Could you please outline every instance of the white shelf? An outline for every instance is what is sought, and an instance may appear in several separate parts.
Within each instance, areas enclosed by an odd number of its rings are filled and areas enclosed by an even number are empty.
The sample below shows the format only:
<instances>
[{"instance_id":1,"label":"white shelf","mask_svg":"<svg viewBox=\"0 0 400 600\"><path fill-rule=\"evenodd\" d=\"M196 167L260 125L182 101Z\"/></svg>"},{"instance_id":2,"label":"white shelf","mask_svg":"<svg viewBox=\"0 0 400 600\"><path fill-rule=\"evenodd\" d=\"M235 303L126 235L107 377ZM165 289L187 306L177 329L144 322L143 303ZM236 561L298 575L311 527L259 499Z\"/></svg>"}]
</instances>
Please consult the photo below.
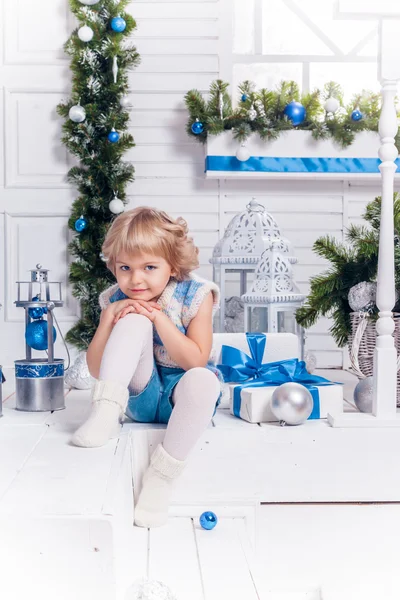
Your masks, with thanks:
<instances>
[{"instance_id":1,"label":"white shelf","mask_svg":"<svg viewBox=\"0 0 400 600\"><path fill-rule=\"evenodd\" d=\"M206 148L206 177L212 179L247 179L281 178L290 179L337 179L341 180L356 179L376 180L380 179L378 151L381 144L378 133L372 132L360 132L349 147L342 149L330 139L317 141L313 139L310 131L295 130L282 133L276 141L263 142L256 133L245 143L251 155L249 160L245 162L237 161L236 154L239 144L233 137L230 130L218 136L208 136Z\"/></svg>"}]
</instances>

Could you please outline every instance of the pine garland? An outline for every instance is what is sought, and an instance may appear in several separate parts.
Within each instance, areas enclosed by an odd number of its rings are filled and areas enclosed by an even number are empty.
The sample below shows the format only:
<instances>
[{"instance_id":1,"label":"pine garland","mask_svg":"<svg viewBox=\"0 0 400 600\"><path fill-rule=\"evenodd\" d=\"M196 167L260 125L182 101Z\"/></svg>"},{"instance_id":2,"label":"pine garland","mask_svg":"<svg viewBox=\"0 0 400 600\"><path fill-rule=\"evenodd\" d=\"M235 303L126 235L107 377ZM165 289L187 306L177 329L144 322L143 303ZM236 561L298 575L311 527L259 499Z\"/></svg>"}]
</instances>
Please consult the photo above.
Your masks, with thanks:
<instances>
[{"instance_id":1,"label":"pine garland","mask_svg":"<svg viewBox=\"0 0 400 600\"><path fill-rule=\"evenodd\" d=\"M69 0L70 7L79 24L63 47L71 59L72 85L71 98L66 102L61 102L57 108L58 114L64 118L62 141L72 155L78 159L80 164L71 168L68 174L68 181L78 189L79 195L73 203L67 227L76 234L67 249L76 260L70 265L69 280L73 287L72 294L80 301L81 317L77 324L67 333L66 341L81 350L86 350L98 326L100 311L97 296L114 281L101 256L101 247L106 233L114 216L107 207L115 195L126 205L126 185L134 179L134 166L122 160L122 156L135 145L132 136L128 133L129 111L120 105L120 99L128 93L128 69L139 63L139 56L134 45L128 39L136 27L135 20L125 10L131 0L100 0L96 5L86 6L76 0ZM69 111L71 107L79 104L85 109L86 117L82 123L76 123L69 119ZM82 42L76 33L83 24L89 26L95 34L90 42ZM121 16L127 24L124 32L115 32L110 28L111 18ZM87 227L77 235L74 224L82 214L87 222ZM107 136L114 127L121 137L117 143L111 143ZM114 57L117 57L118 70L116 84L112 70Z\"/></svg>"},{"instance_id":2,"label":"pine garland","mask_svg":"<svg viewBox=\"0 0 400 600\"><path fill-rule=\"evenodd\" d=\"M350 316L352 310L348 301L348 295L351 288L361 282L375 282L377 276L381 203L380 195L367 205L363 217L369 226L363 225L351 225L346 234L347 245L339 242L330 236L323 236L316 240L313 249L318 255L329 261L332 265L330 269L310 279L310 292L306 302L301 308L296 311L296 319L299 324L306 328L312 327L320 316L333 317L333 324L330 331L339 347L346 345L351 331ZM400 195L396 192L394 196L394 240L395 284L396 290L400 290ZM372 309L372 315L376 317L378 310L376 306ZM400 308L399 299L394 309L397 313Z\"/></svg>"},{"instance_id":3,"label":"pine garland","mask_svg":"<svg viewBox=\"0 0 400 600\"><path fill-rule=\"evenodd\" d=\"M294 81L283 81L276 90L261 89L257 91L253 82L245 81L238 86L237 108L233 109L226 82L218 79L211 84L207 102L197 89L190 90L185 96L185 101L189 114L186 130L188 135L205 144L208 135L216 135L231 129L234 137L240 143L244 142L253 134L258 134L263 141L277 139L283 131L294 129L309 130L315 140L332 138L342 148L349 146L359 131L378 131L378 124L381 106L381 95L368 91L364 91L354 96L346 106L343 101L343 92L339 84L331 81L325 84L323 90L316 89L310 93L300 94L298 86ZM299 101L306 110L306 118L300 125L294 126L292 122L284 113L285 108L291 101ZM339 103L339 109L334 113L328 113L323 106L328 98L335 98ZM191 128L197 118L204 126L202 133L194 134ZM362 119L356 122L350 117L355 109L359 109L362 114ZM400 132L396 137L396 145L400 149Z\"/></svg>"}]
</instances>

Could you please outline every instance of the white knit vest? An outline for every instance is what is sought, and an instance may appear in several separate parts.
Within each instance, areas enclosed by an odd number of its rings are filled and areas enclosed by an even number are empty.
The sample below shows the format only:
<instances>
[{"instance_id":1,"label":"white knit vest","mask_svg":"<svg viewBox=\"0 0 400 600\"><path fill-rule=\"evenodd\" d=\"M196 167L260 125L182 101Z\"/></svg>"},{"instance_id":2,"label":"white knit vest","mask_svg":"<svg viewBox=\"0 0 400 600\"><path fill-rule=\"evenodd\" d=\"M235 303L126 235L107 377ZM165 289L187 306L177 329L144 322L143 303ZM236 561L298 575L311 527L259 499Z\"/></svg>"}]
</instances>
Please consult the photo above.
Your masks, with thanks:
<instances>
[{"instance_id":1,"label":"white knit vest","mask_svg":"<svg viewBox=\"0 0 400 600\"><path fill-rule=\"evenodd\" d=\"M208 293L212 292L213 298L213 316L219 307L220 295L219 289L216 284L191 273L187 279L181 281L171 278L157 302L161 307L162 310L183 334L185 334L191 321L196 315L200 306ZM168 367L180 367L172 359L167 352L157 332L155 327L153 327L153 344L155 360L157 364ZM105 309L109 303L128 298L119 288L117 283L101 293L99 299L100 308Z\"/></svg>"}]
</instances>

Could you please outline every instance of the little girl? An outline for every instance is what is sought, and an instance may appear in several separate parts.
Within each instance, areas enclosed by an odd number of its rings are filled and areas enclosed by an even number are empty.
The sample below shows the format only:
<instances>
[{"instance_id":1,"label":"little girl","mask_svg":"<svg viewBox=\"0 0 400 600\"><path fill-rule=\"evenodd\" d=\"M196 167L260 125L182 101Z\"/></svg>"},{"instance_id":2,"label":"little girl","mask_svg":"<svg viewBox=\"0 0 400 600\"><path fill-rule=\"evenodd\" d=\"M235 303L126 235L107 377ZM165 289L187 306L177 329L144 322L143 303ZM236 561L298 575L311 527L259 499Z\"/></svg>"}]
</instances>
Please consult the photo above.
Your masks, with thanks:
<instances>
[{"instance_id":1,"label":"little girl","mask_svg":"<svg viewBox=\"0 0 400 600\"><path fill-rule=\"evenodd\" d=\"M181 218L174 220L161 211L141 206L121 214L116 218L108 232L102 249L108 266L118 283L102 292L99 301L102 309L99 326L87 351L87 362L91 375L98 380L93 388L91 412L86 422L77 430L72 439L74 445L85 447L101 446L118 433L120 420L124 413L133 421L168 423L164 440L155 450L143 478L143 485L135 511L135 524L144 527L161 526L167 519L171 483L183 470L188 454L207 427L219 402L221 375L209 361L212 344L212 320L219 303L219 290L215 284L194 275L192 271L198 267L198 251L188 233L186 222Z\"/></svg>"}]
</instances>

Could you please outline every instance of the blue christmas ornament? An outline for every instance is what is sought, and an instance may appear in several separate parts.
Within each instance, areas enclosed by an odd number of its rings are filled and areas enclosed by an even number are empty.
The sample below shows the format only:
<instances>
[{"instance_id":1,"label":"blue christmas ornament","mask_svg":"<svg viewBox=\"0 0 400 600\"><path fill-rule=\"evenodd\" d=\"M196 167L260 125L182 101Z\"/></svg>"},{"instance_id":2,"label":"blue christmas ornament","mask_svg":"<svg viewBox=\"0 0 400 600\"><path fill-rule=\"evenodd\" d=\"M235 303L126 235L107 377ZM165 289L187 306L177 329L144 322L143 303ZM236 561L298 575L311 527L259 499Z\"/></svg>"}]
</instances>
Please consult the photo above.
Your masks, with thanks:
<instances>
[{"instance_id":1,"label":"blue christmas ornament","mask_svg":"<svg viewBox=\"0 0 400 600\"><path fill-rule=\"evenodd\" d=\"M120 137L117 131L115 131L114 127L108 135L108 139L111 143L115 143L118 142Z\"/></svg>"},{"instance_id":2,"label":"blue christmas ornament","mask_svg":"<svg viewBox=\"0 0 400 600\"><path fill-rule=\"evenodd\" d=\"M80 232L84 230L87 226L87 222L82 215L75 223L75 228L77 232Z\"/></svg>"},{"instance_id":3,"label":"blue christmas ornament","mask_svg":"<svg viewBox=\"0 0 400 600\"><path fill-rule=\"evenodd\" d=\"M200 122L199 119L195 119L197 120L192 124L191 129L193 133L193 134L197 135L201 134L204 130L204 126L203 123Z\"/></svg>"},{"instance_id":4,"label":"blue christmas ornament","mask_svg":"<svg viewBox=\"0 0 400 600\"><path fill-rule=\"evenodd\" d=\"M248 98L246 94L243 94L241 98L242 103L243 102L246 102Z\"/></svg>"},{"instance_id":5,"label":"blue christmas ornament","mask_svg":"<svg viewBox=\"0 0 400 600\"><path fill-rule=\"evenodd\" d=\"M126 27L126 23L124 19L123 18L118 16L119 17L114 17L111 21L111 28L116 32L122 32L124 31Z\"/></svg>"},{"instance_id":6,"label":"blue christmas ornament","mask_svg":"<svg viewBox=\"0 0 400 600\"><path fill-rule=\"evenodd\" d=\"M36 350L47 350L48 347L47 340L48 325L46 320L40 319L31 322L27 327L25 334L25 338L27 345ZM55 341L57 336L55 327L53 327L53 341Z\"/></svg>"},{"instance_id":7,"label":"blue christmas ornament","mask_svg":"<svg viewBox=\"0 0 400 600\"><path fill-rule=\"evenodd\" d=\"M354 121L359 121L364 117L359 109L356 109L352 111L351 115L351 119Z\"/></svg>"},{"instance_id":8,"label":"blue christmas ornament","mask_svg":"<svg viewBox=\"0 0 400 600\"><path fill-rule=\"evenodd\" d=\"M217 525L218 519L216 515L211 511L207 511L203 513L202 513L199 520L201 527L207 530L211 530Z\"/></svg>"},{"instance_id":9,"label":"blue christmas ornament","mask_svg":"<svg viewBox=\"0 0 400 600\"><path fill-rule=\"evenodd\" d=\"M306 116L306 111L304 107L300 102L292 101L286 106L284 110L284 114L291 120L294 126L301 124L304 120Z\"/></svg>"},{"instance_id":10,"label":"blue christmas ornament","mask_svg":"<svg viewBox=\"0 0 400 600\"><path fill-rule=\"evenodd\" d=\"M42 307L34 307L28 309L29 316L33 319L38 319L43 317L44 312L44 308ZM32 301L39 301L39 296L32 297Z\"/></svg>"}]
</instances>

